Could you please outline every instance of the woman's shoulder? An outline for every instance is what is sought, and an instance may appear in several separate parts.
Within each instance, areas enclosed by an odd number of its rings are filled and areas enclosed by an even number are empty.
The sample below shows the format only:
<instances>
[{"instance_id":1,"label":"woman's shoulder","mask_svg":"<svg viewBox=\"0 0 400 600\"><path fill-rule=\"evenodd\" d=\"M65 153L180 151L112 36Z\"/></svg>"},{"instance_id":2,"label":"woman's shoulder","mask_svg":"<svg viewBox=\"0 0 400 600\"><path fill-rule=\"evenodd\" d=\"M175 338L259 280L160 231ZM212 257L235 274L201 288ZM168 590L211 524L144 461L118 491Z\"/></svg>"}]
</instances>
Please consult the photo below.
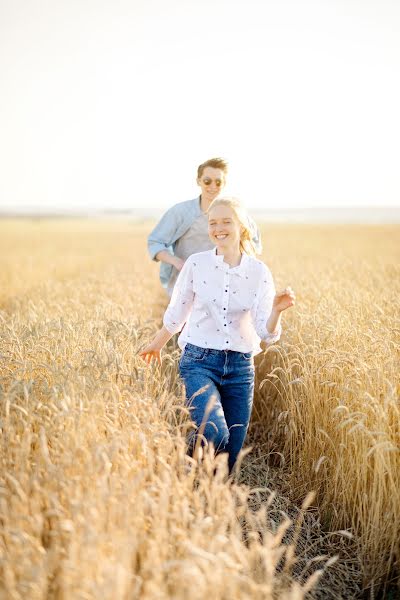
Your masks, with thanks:
<instances>
[{"instance_id":1,"label":"woman's shoulder","mask_svg":"<svg viewBox=\"0 0 400 600\"><path fill-rule=\"evenodd\" d=\"M251 255L247 255L247 263L248 267L251 271L256 273L260 276L264 275L271 276L271 272L269 268L266 263L259 259Z\"/></svg>"},{"instance_id":2,"label":"woman's shoulder","mask_svg":"<svg viewBox=\"0 0 400 600\"><path fill-rule=\"evenodd\" d=\"M197 263L202 263L200 264L206 263L210 261L212 261L215 250L213 248L212 250L208 250L195 253L190 255L187 260L190 261L195 267Z\"/></svg>"},{"instance_id":3,"label":"woman's shoulder","mask_svg":"<svg viewBox=\"0 0 400 600\"><path fill-rule=\"evenodd\" d=\"M248 264L254 267L255 268L262 270L264 269L268 269L268 267L265 262L258 258L252 255L246 255L247 257Z\"/></svg>"}]
</instances>

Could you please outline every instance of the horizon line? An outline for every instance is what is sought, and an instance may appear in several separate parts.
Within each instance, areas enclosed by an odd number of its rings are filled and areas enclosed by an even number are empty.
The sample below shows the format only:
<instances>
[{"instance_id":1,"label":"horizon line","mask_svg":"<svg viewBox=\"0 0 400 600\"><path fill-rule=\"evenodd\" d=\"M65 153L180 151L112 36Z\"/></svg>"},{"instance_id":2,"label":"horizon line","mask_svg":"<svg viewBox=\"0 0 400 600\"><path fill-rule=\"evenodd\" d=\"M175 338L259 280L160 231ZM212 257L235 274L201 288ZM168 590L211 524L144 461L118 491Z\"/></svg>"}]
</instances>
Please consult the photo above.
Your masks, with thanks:
<instances>
[{"instance_id":1,"label":"horizon line","mask_svg":"<svg viewBox=\"0 0 400 600\"><path fill-rule=\"evenodd\" d=\"M321 222L325 223L374 224L400 224L400 206L389 205L385 206L366 205L336 206L332 205L322 207L256 208L249 208L250 212L261 221L311 223ZM68 218L82 218L86 219L95 218L132 218L138 221L154 220L160 217L167 209L142 207L136 208L71 208L21 207L0 207L0 219L15 218L41 219Z\"/></svg>"}]
</instances>

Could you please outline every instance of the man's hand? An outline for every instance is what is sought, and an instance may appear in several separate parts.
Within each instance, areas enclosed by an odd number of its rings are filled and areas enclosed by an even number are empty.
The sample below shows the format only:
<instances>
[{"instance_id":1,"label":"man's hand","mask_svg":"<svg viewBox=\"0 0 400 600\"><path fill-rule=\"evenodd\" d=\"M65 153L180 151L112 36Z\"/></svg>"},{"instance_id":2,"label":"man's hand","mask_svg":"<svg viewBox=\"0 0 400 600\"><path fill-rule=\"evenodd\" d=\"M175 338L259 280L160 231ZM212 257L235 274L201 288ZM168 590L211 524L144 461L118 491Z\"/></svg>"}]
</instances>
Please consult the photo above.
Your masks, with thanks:
<instances>
[{"instance_id":1,"label":"man's hand","mask_svg":"<svg viewBox=\"0 0 400 600\"><path fill-rule=\"evenodd\" d=\"M173 266L178 270L176 271L181 271L185 263L185 261L178 257L174 257L174 259Z\"/></svg>"},{"instance_id":2,"label":"man's hand","mask_svg":"<svg viewBox=\"0 0 400 600\"><path fill-rule=\"evenodd\" d=\"M162 250L156 254L155 258L160 261L166 264L169 264L176 268L179 272L181 270L185 262L185 261L166 250Z\"/></svg>"}]
</instances>

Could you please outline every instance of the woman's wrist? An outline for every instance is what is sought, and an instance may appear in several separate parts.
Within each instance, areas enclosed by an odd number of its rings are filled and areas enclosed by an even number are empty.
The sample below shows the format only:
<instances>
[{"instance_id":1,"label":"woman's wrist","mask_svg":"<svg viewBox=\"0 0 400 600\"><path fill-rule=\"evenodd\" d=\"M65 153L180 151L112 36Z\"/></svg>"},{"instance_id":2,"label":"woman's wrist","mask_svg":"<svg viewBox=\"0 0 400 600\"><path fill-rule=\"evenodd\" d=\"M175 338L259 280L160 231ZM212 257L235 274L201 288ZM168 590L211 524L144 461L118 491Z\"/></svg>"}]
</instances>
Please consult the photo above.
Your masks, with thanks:
<instances>
[{"instance_id":1,"label":"woman's wrist","mask_svg":"<svg viewBox=\"0 0 400 600\"><path fill-rule=\"evenodd\" d=\"M169 332L167 328L166 328L164 324L163 326L158 332L153 340L152 344L157 350L161 350L165 345L173 336L173 334Z\"/></svg>"},{"instance_id":2,"label":"woman's wrist","mask_svg":"<svg viewBox=\"0 0 400 600\"><path fill-rule=\"evenodd\" d=\"M276 309L277 308L272 308L271 313L267 322L267 331L272 335L273 335L279 332L281 317L282 312Z\"/></svg>"}]
</instances>

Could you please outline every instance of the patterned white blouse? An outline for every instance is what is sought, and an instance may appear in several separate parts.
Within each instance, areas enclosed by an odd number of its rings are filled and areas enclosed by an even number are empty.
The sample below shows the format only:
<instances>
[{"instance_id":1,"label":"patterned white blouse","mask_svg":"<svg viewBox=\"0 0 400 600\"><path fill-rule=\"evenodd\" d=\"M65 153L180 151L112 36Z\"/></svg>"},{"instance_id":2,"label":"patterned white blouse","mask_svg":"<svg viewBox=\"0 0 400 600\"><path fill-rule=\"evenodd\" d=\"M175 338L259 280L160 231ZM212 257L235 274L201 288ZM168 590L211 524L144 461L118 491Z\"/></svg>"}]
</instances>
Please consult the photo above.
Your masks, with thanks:
<instances>
[{"instance_id":1,"label":"patterned white blouse","mask_svg":"<svg viewBox=\"0 0 400 600\"><path fill-rule=\"evenodd\" d=\"M223 259L223 255L217 255L215 249L194 254L188 258L179 274L170 302L164 315L163 324L172 335L183 329L177 342L183 350L187 342L205 348L223 350L227 349L245 353L250 352L256 354L261 351L260 339L272 344L280 338L281 328L274 334L267 332L267 321L271 313L275 289L271 272L263 262L244 253L238 267L230 267Z\"/></svg>"}]
</instances>

